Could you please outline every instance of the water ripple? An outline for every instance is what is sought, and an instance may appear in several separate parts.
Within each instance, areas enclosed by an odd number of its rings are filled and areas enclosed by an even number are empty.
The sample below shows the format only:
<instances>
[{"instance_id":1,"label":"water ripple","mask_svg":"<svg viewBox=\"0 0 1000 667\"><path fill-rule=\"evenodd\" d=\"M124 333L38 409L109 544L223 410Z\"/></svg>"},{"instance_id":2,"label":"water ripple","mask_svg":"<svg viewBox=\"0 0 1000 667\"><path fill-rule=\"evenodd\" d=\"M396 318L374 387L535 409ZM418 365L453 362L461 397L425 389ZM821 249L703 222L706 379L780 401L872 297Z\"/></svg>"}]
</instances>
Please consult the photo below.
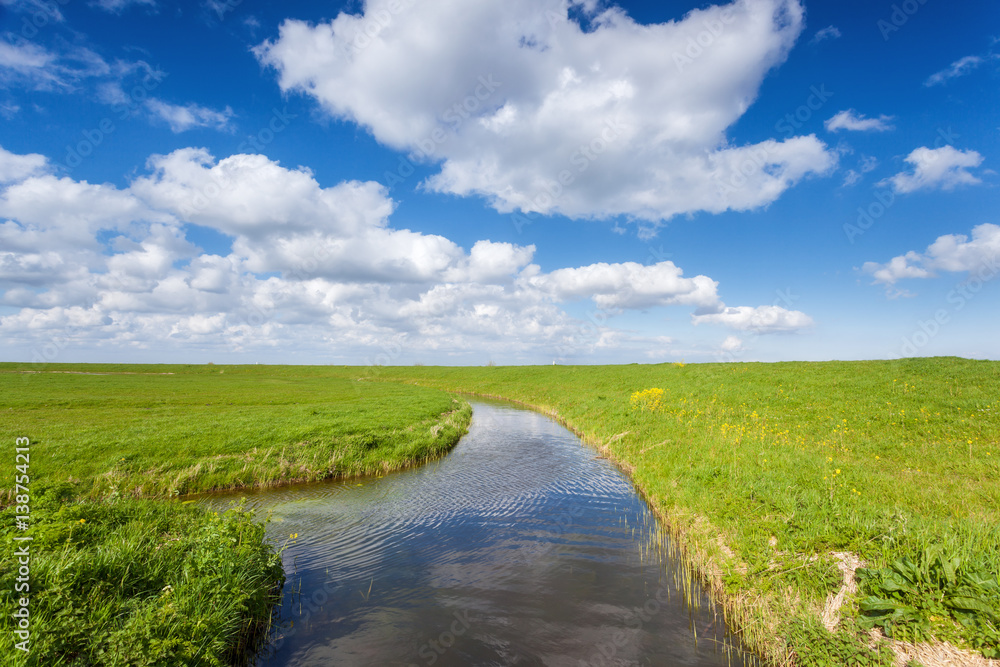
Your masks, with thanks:
<instances>
[{"instance_id":1,"label":"water ripple","mask_svg":"<svg viewBox=\"0 0 1000 667\"><path fill-rule=\"evenodd\" d=\"M248 506L271 513L269 532L278 544L292 532L300 537L283 553L288 577L281 622L264 665L463 665L666 665L729 666L734 655L718 648L727 640L726 629L702 595L700 609L686 609L677 564L670 562L651 512L622 474L566 430L541 415L496 403L476 402L470 432L447 457L417 469L361 480L320 483L246 493ZM217 496L202 501L219 507L233 497Z\"/></svg>"}]
</instances>

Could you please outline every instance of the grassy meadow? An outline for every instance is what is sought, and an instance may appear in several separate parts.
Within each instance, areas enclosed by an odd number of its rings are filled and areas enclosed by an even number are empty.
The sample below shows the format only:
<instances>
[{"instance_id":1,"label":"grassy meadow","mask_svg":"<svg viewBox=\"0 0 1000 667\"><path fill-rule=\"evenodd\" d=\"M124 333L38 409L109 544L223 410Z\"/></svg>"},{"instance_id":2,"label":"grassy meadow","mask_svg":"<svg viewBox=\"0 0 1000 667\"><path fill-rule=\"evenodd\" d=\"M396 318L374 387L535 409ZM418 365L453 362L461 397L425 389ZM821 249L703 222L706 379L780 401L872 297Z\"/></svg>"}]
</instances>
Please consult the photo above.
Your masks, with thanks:
<instances>
[{"instance_id":1,"label":"grassy meadow","mask_svg":"<svg viewBox=\"0 0 1000 667\"><path fill-rule=\"evenodd\" d=\"M1000 363L943 358L892 361L754 364L677 364L600 367L571 366L383 369L383 378L516 400L551 414L603 450L627 470L713 588L751 647L778 662L803 664L890 664L885 648L872 651L863 632L875 627L899 641L914 643L937 639L1000 658ZM858 570L859 593L847 595L839 611L833 599L845 581L838 563L857 557L868 567ZM840 619L832 635L819 623L825 608L829 625Z\"/></svg>"},{"instance_id":2,"label":"grassy meadow","mask_svg":"<svg viewBox=\"0 0 1000 667\"><path fill-rule=\"evenodd\" d=\"M369 381L363 369L333 374L322 367L214 366L52 366L42 373L20 373L16 364L0 364L0 431L31 437L33 478L77 484L82 496L97 498L113 495L168 497L213 490L273 485L386 472L443 454L460 438L471 410L443 392L433 389Z\"/></svg>"},{"instance_id":3,"label":"grassy meadow","mask_svg":"<svg viewBox=\"0 0 1000 667\"><path fill-rule=\"evenodd\" d=\"M464 431L469 409L445 392L462 392L517 401L556 417L625 468L675 537L674 542L707 583L748 646L776 665L892 665L892 648L918 665L921 651L942 641L995 658L1000 652L1000 363L944 358L868 362L595 366L469 367L48 366L43 373L20 373L31 366L0 365L0 422L10 439L23 434L32 437L32 479L71 484L76 494L95 499L176 496L209 489L272 484L383 471L443 453ZM163 578L150 577L138 597L154 601L142 618L156 619L171 602L162 600ZM72 503L50 531L76 529ZM216 517L199 517L205 531L220 530ZM859 563L852 588L843 574ZM173 529L156 529L163 544ZM256 602L239 613L251 620ZM890 639L872 642L875 629Z\"/></svg>"},{"instance_id":4,"label":"grassy meadow","mask_svg":"<svg viewBox=\"0 0 1000 667\"><path fill-rule=\"evenodd\" d=\"M362 371L332 373L323 367L107 366L47 366L42 373L30 365L0 364L0 428L10 445L10 463L0 499L0 538L5 546L0 562L0 611L8 620L17 606L18 536L31 535L30 611L33 631L30 655L17 650L10 626L0 636L0 665L202 665L215 667L246 664L266 636L284 578L278 546L267 543L261 519L237 508L218 515L188 503L182 496L212 490L274 485L382 473L438 457L452 447L464 432L472 412L469 405L433 388L374 382ZM22 513L14 488L14 442L16 437L30 438L30 531L17 530L14 517Z\"/></svg>"}]
</instances>

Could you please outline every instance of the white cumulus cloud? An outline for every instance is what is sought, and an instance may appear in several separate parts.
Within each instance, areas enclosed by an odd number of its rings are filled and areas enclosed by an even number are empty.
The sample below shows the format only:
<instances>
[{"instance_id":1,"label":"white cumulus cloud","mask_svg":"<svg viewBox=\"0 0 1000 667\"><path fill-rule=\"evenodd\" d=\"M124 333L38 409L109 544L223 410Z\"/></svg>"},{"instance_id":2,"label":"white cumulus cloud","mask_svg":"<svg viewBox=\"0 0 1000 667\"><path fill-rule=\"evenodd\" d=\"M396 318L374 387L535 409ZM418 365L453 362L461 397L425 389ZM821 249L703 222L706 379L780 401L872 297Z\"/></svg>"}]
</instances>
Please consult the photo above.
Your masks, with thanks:
<instances>
[{"instance_id":1,"label":"white cumulus cloud","mask_svg":"<svg viewBox=\"0 0 1000 667\"><path fill-rule=\"evenodd\" d=\"M717 293L718 283L703 275L687 278L682 277L682 270L669 260L648 266L632 262L615 264L601 263L575 268L564 268L531 279L532 284L552 294L561 300L592 298L597 306L604 309L635 308L646 308L661 305L683 304L712 309L720 305Z\"/></svg>"},{"instance_id":2,"label":"white cumulus cloud","mask_svg":"<svg viewBox=\"0 0 1000 667\"><path fill-rule=\"evenodd\" d=\"M939 189L948 191L962 185L972 185L981 183L980 179L968 170L981 165L984 159L982 155L973 150L959 150L949 145L937 148L920 147L912 151L904 160L914 168L909 172L901 172L881 182L880 185L891 185L897 193L908 193L923 189Z\"/></svg>"},{"instance_id":3,"label":"white cumulus cloud","mask_svg":"<svg viewBox=\"0 0 1000 667\"><path fill-rule=\"evenodd\" d=\"M602 263L544 271L533 262L535 247L480 239L468 251L445 237L392 227L390 218L396 205L379 183L348 181L324 188L307 168L287 168L264 156L239 154L217 160L204 149L187 148L149 158L148 172L124 188L53 176L44 157L0 151L0 166L7 180L0 188L0 303L13 311L0 317L0 342L17 347L48 339L95 348L237 350L305 350L357 363L374 349L432 353L465 360L477 353L505 355L512 359L577 359L629 349L632 356L663 347L670 336L617 329L612 321L621 311L661 307L690 308L696 323L717 314L722 325L765 333L787 331L806 322L794 312L771 317L758 308L752 322L724 315L732 311L719 300L717 282L704 275L687 278L676 264ZM207 254L187 238L189 224L207 227L231 238L231 249L225 254ZM599 309L596 321L581 321L565 308L588 299ZM380 352L392 362L398 352Z\"/></svg>"},{"instance_id":4,"label":"white cumulus cloud","mask_svg":"<svg viewBox=\"0 0 1000 667\"><path fill-rule=\"evenodd\" d=\"M734 335L731 335L726 337L724 341L720 344L720 349L725 352L732 353L736 353L741 352L745 349L743 340Z\"/></svg>"},{"instance_id":5,"label":"white cumulus cloud","mask_svg":"<svg viewBox=\"0 0 1000 667\"><path fill-rule=\"evenodd\" d=\"M965 235L951 234L940 236L923 252L911 251L883 263L866 262L861 270L874 278L873 284L884 284L891 294L895 293L891 288L900 280L914 278L931 278L942 272L968 273L991 272L995 275L1000 257L1000 225L985 223L973 228L971 238Z\"/></svg>"},{"instance_id":6,"label":"white cumulus cloud","mask_svg":"<svg viewBox=\"0 0 1000 667\"><path fill-rule=\"evenodd\" d=\"M800 311L789 310L776 305L754 307L743 306L735 307L724 307L717 313L695 314L692 321L696 324L713 324L722 325L736 330L753 332L758 334L790 332L796 331L813 326L814 322L809 316Z\"/></svg>"},{"instance_id":7,"label":"white cumulus cloud","mask_svg":"<svg viewBox=\"0 0 1000 667\"><path fill-rule=\"evenodd\" d=\"M20 155L12 153L0 147L0 184L15 181L21 181L31 176L43 174L48 168L48 162L44 155L32 154Z\"/></svg>"},{"instance_id":8,"label":"white cumulus cloud","mask_svg":"<svg viewBox=\"0 0 1000 667\"><path fill-rule=\"evenodd\" d=\"M359 123L382 143L441 166L425 185L434 191L484 197L500 212L521 211L589 218L623 214L654 223L683 213L764 207L805 176L831 170L837 157L813 135L743 146L731 144L725 134L754 101L765 74L783 61L803 28L803 8L796 0L738 0L732 4L693 10L681 19L654 25L639 25L619 8L599 9L596 3L568 3L561 0L495 0L398 3L393 0L369 0L360 14L342 14L320 25L289 19L280 26L278 38L255 48L260 61L277 72L280 89L312 96L330 115ZM568 16L569 6L588 15L590 31Z\"/></svg>"}]
</instances>

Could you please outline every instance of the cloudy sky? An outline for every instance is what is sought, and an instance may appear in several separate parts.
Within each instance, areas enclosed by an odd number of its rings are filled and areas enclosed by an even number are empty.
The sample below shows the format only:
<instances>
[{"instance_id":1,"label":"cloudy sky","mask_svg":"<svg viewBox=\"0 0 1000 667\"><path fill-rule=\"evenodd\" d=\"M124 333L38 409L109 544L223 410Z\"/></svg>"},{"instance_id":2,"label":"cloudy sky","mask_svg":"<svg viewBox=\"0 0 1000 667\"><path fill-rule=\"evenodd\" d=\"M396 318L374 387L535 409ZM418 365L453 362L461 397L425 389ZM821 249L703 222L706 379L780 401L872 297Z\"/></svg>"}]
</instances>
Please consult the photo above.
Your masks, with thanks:
<instances>
[{"instance_id":1,"label":"cloudy sky","mask_svg":"<svg viewBox=\"0 0 1000 667\"><path fill-rule=\"evenodd\" d=\"M745 0L727 4L538 0L392 0L263 3L251 0L0 0L0 359L14 361L60 361L458 364L873 359L944 354L1000 359L1000 174L1000 4L982 1Z\"/></svg>"}]
</instances>

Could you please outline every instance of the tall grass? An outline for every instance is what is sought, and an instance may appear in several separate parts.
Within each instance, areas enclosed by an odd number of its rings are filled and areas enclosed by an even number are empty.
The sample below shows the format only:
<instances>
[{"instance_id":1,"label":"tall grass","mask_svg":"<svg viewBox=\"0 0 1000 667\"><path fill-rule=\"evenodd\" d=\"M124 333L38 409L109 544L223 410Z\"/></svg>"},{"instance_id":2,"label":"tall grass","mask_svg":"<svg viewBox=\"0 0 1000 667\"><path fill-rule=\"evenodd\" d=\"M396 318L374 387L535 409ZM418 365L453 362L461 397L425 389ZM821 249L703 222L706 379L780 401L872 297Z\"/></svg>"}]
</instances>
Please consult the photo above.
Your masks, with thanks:
<instances>
[{"instance_id":1,"label":"tall grass","mask_svg":"<svg viewBox=\"0 0 1000 667\"><path fill-rule=\"evenodd\" d=\"M202 665L216 667L246 663L268 632L272 610L284 578L280 556L264 539L264 525L239 508L216 515L178 503L123 499L118 501L74 502L64 487L33 494L29 592L15 594L14 507L0 512L0 537L6 545L0 565L0 608L7 619L16 608L16 597L28 595L31 622L30 653L14 649L15 636L9 627L0 635L0 653L3 664L53 667L63 665L139 666L144 665Z\"/></svg>"}]
</instances>

